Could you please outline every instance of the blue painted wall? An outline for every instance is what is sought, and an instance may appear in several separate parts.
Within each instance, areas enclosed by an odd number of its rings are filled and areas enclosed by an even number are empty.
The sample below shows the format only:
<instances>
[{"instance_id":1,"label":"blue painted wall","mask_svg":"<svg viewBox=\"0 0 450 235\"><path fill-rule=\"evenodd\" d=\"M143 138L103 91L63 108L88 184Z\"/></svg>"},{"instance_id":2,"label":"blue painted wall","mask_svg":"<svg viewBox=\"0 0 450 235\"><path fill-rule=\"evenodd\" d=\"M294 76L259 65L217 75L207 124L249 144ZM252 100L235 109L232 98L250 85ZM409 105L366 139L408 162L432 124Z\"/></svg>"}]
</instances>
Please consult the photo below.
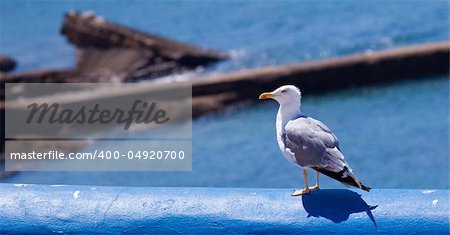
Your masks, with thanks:
<instances>
[{"instance_id":1,"label":"blue painted wall","mask_svg":"<svg viewBox=\"0 0 450 235\"><path fill-rule=\"evenodd\" d=\"M302 197L291 197L291 189L243 189L221 188L143 188L119 187L63 186L6 184L0 184L0 233L91 233L95 232L112 233L289 233L331 232L336 233L438 233L449 234L449 190L373 190L369 193L344 189L323 189Z\"/></svg>"}]
</instances>

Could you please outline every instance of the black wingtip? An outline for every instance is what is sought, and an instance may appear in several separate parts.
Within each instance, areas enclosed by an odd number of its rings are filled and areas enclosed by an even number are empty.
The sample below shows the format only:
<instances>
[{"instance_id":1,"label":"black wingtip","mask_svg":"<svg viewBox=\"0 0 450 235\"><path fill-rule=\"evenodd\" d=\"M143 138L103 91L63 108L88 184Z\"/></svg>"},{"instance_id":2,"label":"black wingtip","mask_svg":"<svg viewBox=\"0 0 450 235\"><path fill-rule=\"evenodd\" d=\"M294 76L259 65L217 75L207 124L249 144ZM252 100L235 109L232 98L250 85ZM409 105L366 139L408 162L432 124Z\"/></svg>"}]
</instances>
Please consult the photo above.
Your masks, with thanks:
<instances>
[{"instance_id":1,"label":"black wingtip","mask_svg":"<svg viewBox=\"0 0 450 235\"><path fill-rule=\"evenodd\" d=\"M367 187L367 186L361 184L361 189L362 189L368 192L371 190L371 187Z\"/></svg>"},{"instance_id":2,"label":"black wingtip","mask_svg":"<svg viewBox=\"0 0 450 235\"><path fill-rule=\"evenodd\" d=\"M345 184L353 186L357 188L359 188L368 192L371 190L371 187L366 186L361 183L360 182L360 181L353 176L352 177L351 171L349 171L348 167L344 166L344 169L338 172L334 172L323 168L314 167L310 167L313 169L321 173L339 181Z\"/></svg>"}]
</instances>

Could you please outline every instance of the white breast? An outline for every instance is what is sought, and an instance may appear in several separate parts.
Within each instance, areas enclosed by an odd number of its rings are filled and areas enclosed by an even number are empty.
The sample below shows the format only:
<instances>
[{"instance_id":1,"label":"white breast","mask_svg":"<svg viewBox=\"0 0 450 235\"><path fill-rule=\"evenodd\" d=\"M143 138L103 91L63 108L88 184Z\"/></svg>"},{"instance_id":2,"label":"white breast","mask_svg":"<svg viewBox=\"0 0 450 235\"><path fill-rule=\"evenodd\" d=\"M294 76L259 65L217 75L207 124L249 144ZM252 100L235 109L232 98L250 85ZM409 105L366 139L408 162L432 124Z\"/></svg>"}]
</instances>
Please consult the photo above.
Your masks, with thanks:
<instances>
[{"instance_id":1,"label":"white breast","mask_svg":"<svg viewBox=\"0 0 450 235\"><path fill-rule=\"evenodd\" d=\"M294 164L298 165L294 153L288 148L286 148L285 144L284 144L282 136L284 133L285 129L284 129L286 124L288 123L282 123L282 118L280 117L280 113L278 113L277 118L276 124L277 138L278 145L285 158L290 162Z\"/></svg>"}]
</instances>

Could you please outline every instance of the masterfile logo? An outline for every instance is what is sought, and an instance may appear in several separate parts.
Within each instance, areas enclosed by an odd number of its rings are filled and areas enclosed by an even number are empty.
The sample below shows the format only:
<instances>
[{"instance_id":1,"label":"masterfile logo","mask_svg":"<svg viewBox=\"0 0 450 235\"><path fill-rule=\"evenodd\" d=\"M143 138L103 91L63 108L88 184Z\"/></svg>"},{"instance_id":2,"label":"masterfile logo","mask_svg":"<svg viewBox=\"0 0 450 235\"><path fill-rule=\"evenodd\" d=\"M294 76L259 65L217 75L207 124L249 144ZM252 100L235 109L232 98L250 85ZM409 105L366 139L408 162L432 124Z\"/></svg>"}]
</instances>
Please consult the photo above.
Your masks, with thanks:
<instances>
[{"instance_id":1,"label":"masterfile logo","mask_svg":"<svg viewBox=\"0 0 450 235\"><path fill-rule=\"evenodd\" d=\"M26 123L29 124L33 122L40 124L44 122L51 124L59 123L60 124L70 124L74 123L83 124L93 124L100 123L104 124L111 123L115 123L119 125L123 125L124 130L128 130L133 122L138 124L143 123L148 124L152 123L157 124L163 124L170 120L165 110L161 108L159 109L156 108L156 102L151 102L150 104L141 100L135 100L130 110L125 110L118 108L114 110L102 109L100 104L96 103L93 107L81 106L79 110L65 109L61 108L60 104L56 103L51 104L45 103L39 104L34 102L26 107L30 110Z\"/></svg>"},{"instance_id":2,"label":"masterfile logo","mask_svg":"<svg viewBox=\"0 0 450 235\"><path fill-rule=\"evenodd\" d=\"M5 127L6 138L17 138L25 136L39 136L45 138L70 139L75 138L105 138L110 139L129 138L131 130L151 129L152 131L145 132L143 138L192 138L192 86L188 83L172 84L168 85L142 84L72 84L50 83L47 84L6 84L5 120L7 125Z\"/></svg>"},{"instance_id":3,"label":"masterfile logo","mask_svg":"<svg viewBox=\"0 0 450 235\"><path fill-rule=\"evenodd\" d=\"M192 169L192 86L188 83L158 84L90 84L32 83L12 84L6 83L5 88L5 170L10 171L171 171L188 171Z\"/></svg>"}]
</instances>

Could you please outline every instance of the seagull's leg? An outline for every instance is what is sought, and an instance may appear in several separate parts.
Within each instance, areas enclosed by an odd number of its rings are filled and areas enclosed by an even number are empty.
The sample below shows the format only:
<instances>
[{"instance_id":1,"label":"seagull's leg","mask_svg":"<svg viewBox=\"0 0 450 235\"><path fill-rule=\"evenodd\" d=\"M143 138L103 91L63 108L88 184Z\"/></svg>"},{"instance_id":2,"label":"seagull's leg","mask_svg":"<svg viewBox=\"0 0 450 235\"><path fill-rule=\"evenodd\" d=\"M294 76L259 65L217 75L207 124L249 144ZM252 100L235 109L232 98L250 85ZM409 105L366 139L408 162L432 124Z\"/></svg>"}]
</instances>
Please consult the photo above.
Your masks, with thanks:
<instances>
[{"instance_id":1,"label":"seagull's leg","mask_svg":"<svg viewBox=\"0 0 450 235\"><path fill-rule=\"evenodd\" d=\"M317 176L316 185L309 189L313 190L316 190L320 188L319 183L320 172L317 171Z\"/></svg>"},{"instance_id":2,"label":"seagull's leg","mask_svg":"<svg viewBox=\"0 0 450 235\"><path fill-rule=\"evenodd\" d=\"M304 167L303 172L303 173L305 184L305 189L295 190L292 195L293 196L298 196L302 195L307 194L310 192L310 187L309 189L308 182L307 171Z\"/></svg>"}]
</instances>

